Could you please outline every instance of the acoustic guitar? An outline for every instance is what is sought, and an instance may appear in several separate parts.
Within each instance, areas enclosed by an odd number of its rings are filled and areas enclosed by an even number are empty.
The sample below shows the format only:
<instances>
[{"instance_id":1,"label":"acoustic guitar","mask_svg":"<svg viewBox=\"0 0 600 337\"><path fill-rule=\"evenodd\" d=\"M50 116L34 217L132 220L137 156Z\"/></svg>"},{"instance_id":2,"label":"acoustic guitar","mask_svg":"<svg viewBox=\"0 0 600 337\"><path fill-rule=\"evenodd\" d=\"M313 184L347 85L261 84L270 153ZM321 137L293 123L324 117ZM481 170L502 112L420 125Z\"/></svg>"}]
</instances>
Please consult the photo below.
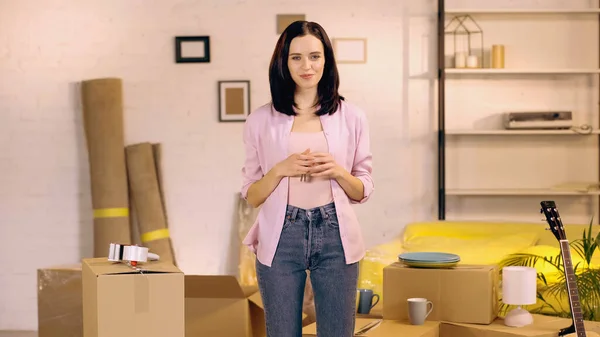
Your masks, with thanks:
<instances>
[{"instance_id":1,"label":"acoustic guitar","mask_svg":"<svg viewBox=\"0 0 600 337\"><path fill-rule=\"evenodd\" d=\"M586 332L579 296L571 255L570 247L555 201L541 201L541 210L540 212L544 214L550 229L560 244L560 248L565 274L567 290L571 313L572 323L570 326L562 329L558 332L558 336L589 337L600 336L594 332Z\"/></svg>"}]
</instances>

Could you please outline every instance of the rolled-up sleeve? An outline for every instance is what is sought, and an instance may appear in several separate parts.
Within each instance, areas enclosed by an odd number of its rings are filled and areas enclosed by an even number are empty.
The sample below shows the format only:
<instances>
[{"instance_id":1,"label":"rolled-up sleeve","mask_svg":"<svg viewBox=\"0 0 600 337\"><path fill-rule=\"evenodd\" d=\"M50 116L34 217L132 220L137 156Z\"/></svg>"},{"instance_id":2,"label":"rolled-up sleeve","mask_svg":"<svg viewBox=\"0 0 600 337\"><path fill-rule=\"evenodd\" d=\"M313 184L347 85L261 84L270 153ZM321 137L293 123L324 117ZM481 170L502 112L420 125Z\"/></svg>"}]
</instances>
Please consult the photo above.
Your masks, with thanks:
<instances>
[{"instance_id":1,"label":"rolled-up sleeve","mask_svg":"<svg viewBox=\"0 0 600 337\"><path fill-rule=\"evenodd\" d=\"M370 135L368 122L365 115L361 114L356 130L357 143L352 170L352 175L358 178L363 184L364 193L362 199L358 201L351 199L351 203L356 204L361 204L366 202L370 197L374 189L374 183L372 177L372 153L370 147Z\"/></svg>"},{"instance_id":2,"label":"rolled-up sleeve","mask_svg":"<svg viewBox=\"0 0 600 337\"><path fill-rule=\"evenodd\" d=\"M241 195L246 201L247 199L248 189L253 183L261 179L263 175L260 163L258 149L258 142L256 136L256 128L257 126L255 118L249 118L245 123L243 131L243 141L245 153L245 158L242 170L242 182Z\"/></svg>"}]
</instances>

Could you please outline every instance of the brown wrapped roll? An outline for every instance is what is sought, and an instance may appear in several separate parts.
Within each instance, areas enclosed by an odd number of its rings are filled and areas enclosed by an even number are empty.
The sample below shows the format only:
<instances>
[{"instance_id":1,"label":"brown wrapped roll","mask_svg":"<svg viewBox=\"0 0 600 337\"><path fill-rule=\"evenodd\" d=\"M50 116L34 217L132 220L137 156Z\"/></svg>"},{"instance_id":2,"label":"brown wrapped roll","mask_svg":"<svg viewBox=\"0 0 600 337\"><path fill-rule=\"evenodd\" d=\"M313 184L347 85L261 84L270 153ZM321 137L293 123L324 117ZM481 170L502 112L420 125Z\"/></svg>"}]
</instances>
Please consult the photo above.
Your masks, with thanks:
<instances>
[{"instance_id":1,"label":"brown wrapped roll","mask_svg":"<svg viewBox=\"0 0 600 337\"><path fill-rule=\"evenodd\" d=\"M129 181L137 222L141 233L140 237L142 245L149 248L149 251L159 255L161 260L169 261L174 263L174 259L170 236L167 226L165 213L163 206L154 156L153 147L151 143L141 143L126 146L126 154L127 168L129 175Z\"/></svg>"},{"instance_id":2,"label":"brown wrapped roll","mask_svg":"<svg viewBox=\"0 0 600 337\"><path fill-rule=\"evenodd\" d=\"M125 161L123 117L123 100L122 81L117 78L105 78L82 81L81 89L84 125L88 153L91 182L92 206L94 210L94 257L101 257L108 256L110 242L125 244L131 243L131 234L129 218L129 206L127 176Z\"/></svg>"}]
</instances>

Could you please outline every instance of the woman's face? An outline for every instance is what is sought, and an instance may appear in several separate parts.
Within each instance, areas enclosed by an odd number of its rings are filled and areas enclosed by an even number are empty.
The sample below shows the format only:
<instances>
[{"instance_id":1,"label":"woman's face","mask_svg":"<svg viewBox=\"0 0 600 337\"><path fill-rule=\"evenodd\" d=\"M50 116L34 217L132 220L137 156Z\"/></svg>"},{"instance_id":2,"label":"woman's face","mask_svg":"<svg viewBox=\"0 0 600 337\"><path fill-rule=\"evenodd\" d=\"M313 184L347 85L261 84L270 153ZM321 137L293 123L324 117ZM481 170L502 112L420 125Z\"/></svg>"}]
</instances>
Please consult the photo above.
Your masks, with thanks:
<instances>
[{"instance_id":1,"label":"woman's face","mask_svg":"<svg viewBox=\"0 0 600 337\"><path fill-rule=\"evenodd\" d=\"M319 39L312 35L308 34L304 36L295 38L291 41L288 62L288 68L293 79L296 84L298 89L309 89L316 88L322 76L325 62L323 45Z\"/></svg>"}]
</instances>

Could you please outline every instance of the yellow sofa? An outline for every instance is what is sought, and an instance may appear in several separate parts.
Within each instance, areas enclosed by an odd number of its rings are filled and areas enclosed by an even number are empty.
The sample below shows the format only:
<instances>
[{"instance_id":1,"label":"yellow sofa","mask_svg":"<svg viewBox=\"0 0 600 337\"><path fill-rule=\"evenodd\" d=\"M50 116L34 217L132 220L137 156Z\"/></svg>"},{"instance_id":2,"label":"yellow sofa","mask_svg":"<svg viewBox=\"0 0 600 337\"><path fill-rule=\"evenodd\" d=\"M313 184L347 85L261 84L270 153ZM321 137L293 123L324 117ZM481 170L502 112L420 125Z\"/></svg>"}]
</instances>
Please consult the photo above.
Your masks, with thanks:
<instances>
[{"instance_id":1,"label":"yellow sofa","mask_svg":"<svg viewBox=\"0 0 600 337\"><path fill-rule=\"evenodd\" d=\"M365 257L360 264L359 287L372 289L381 296L381 302L386 298L383 292L383 267L398 260L398 255L404 252L436 251L458 254L461 258L460 264L501 264L510 254L521 253L534 254L543 257L555 257L560 254L559 243L545 222L533 223L466 221L434 221L408 224L401 235L388 242L369 249ZM583 238L583 232L588 230L589 225L569 224L565 226L566 235L570 242ZM535 266L538 272L542 272L549 283L556 282L559 275L554 268L540 260ZM591 262L591 267L600 268L600 255L596 252ZM572 258L575 265L584 261L572 248ZM559 305L568 310L568 303L566 298L561 301L554 299L553 305ZM593 238L597 235L600 226L594 225L592 231ZM533 310L543 305L539 300L536 305L527 307ZM553 313L544 309L541 313Z\"/></svg>"}]
</instances>

